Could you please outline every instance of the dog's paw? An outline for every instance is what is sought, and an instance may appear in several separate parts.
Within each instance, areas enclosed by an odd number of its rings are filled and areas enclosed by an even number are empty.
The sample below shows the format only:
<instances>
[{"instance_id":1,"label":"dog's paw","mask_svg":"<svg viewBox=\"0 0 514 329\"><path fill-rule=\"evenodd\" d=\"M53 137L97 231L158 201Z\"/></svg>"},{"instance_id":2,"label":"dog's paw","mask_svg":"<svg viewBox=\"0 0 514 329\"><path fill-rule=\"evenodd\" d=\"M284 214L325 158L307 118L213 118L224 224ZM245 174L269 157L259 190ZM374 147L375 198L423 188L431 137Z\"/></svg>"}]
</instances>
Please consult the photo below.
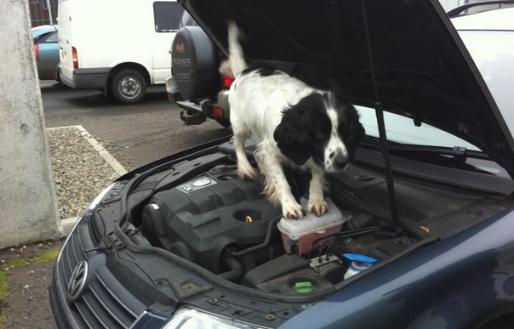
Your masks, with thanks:
<instances>
[{"instance_id":1,"label":"dog's paw","mask_svg":"<svg viewBox=\"0 0 514 329\"><path fill-rule=\"evenodd\" d=\"M257 171L248 163L247 165L242 165L238 166L238 171L237 169L238 176L242 179L256 179L257 175Z\"/></svg>"},{"instance_id":2,"label":"dog's paw","mask_svg":"<svg viewBox=\"0 0 514 329\"><path fill-rule=\"evenodd\" d=\"M287 219L299 219L303 217L304 215L303 210L300 204L299 204L294 200L290 200L292 201L286 201L282 203L282 209L283 217Z\"/></svg>"},{"instance_id":3,"label":"dog's paw","mask_svg":"<svg viewBox=\"0 0 514 329\"><path fill-rule=\"evenodd\" d=\"M308 210L318 216L321 216L325 214L328 210L328 205L326 201L322 199L312 199L314 200L309 200L308 205Z\"/></svg>"}]
</instances>

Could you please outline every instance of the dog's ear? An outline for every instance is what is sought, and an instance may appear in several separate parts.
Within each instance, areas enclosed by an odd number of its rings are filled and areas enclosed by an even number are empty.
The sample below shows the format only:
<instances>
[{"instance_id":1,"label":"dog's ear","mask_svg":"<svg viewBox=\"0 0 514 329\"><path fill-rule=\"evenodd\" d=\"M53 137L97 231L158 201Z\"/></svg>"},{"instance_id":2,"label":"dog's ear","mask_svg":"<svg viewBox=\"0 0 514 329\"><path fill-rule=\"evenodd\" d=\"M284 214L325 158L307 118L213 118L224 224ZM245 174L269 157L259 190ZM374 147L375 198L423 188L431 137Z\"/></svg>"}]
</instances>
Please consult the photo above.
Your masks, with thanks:
<instances>
[{"instance_id":1,"label":"dog's ear","mask_svg":"<svg viewBox=\"0 0 514 329\"><path fill-rule=\"evenodd\" d=\"M354 106L348 102L344 102L344 108L345 112L343 118L343 131L344 141L348 151L350 157L353 157L354 152L358 145L361 141L365 134L365 131L359 120L359 115Z\"/></svg>"},{"instance_id":2,"label":"dog's ear","mask_svg":"<svg viewBox=\"0 0 514 329\"><path fill-rule=\"evenodd\" d=\"M274 138L280 151L288 158L296 164L301 165L305 163L310 156L308 138L304 129L302 129L300 124L301 118L297 118L300 114L291 112L291 114L286 116L284 113L282 121L276 128L274 132Z\"/></svg>"},{"instance_id":3,"label":"dog's ear","mask_svg":"<svg viewBox=\"0 0 514 329\"><path fill-rule=\"evenodd\" d=\"M307 161L312 154L312 140L311 136L312 124L312 119L316 114L320 112L320 108L323 104L323 100L321 96L317 94L313 94L302 99L299 103L284 110L281 122L276 128L274 132L274 138L280 151L288 158L296 164L301 165Z\"/></svg>"}]
</instances>

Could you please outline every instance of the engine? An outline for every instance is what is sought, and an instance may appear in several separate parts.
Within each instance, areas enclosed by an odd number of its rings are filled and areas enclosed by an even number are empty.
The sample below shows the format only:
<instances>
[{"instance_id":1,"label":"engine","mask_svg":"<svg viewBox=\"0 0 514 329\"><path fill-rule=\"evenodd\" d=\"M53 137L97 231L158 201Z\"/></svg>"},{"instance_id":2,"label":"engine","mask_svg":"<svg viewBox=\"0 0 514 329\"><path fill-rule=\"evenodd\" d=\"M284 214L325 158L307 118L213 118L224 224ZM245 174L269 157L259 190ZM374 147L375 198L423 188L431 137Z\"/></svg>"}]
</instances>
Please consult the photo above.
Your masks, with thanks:
<instances>
[{"instance_id":1,"label":"engine","mask_svg":"<svg viewBox=\"0 0 514 329\"><path fill-rule=\"evenodd\" d=\"M152 244L163 247L182 257L201 265L215 273L219 273L223 266L223 254L229 248L236 250L260 243L264 240L270 220L279 218L281 214L280 209L272 205L262 197L260 183L253 181L239 180L232 167L218 166L203 175L176 187L155 194L143 210L142 219L143 232Z\"/></svg>"},{"instance_id":2,"label":"engine","mask_svg":"<svg viewBox=\"0 0 514 329\"><path fill-rule=\"evenodd\" d=\"M141 216L142 232L152 245L163 248L204 268L228 280L261 290L291 294L331 291L335 284L363 271L377 263L399 253L414 242L408 235L376 224L380 221L368 214L357 211L350 211L328 198L329 210L325 215L318 217L311 213L306 213L305 217L298 221L281 219L281 209L268 201L262 194L262 184L257 180L240 180L233 165L219 165L189 181L154 194L144 207ZM301 185L292 178L290 182L292 187Z\"/></svg>"}]
</instances>

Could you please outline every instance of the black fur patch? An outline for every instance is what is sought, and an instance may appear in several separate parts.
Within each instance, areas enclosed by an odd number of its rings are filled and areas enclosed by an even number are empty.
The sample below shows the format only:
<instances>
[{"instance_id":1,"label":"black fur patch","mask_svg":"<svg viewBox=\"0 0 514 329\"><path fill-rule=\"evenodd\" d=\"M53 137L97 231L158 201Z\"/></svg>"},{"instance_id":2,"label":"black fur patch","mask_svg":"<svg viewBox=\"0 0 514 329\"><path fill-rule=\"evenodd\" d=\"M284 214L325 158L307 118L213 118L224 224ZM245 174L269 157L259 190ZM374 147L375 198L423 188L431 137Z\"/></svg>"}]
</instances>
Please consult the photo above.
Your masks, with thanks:
<instances>
[{"instance_id":1,"label":"black fur patch","mask_svg":"<svg viewBox=\"0 0 514 329\"><path fill-rule=\"evenodd\" d=\"M241 72L241 74L246 74L254 72L258 74L262 77L270 76L276 74L280 71L274 67L262 65L256 65L248 67Z\"/></svg>"},{"instance_id":2,"label":"black fur patch","mask_svg":"<svg viewBox=\"0 0 514 329\"><path fill-rule=\"evenodd\" d=\"M359 120L359 115L354 106L350 103L342 99L336 99L336 110L340 113L339 116L338 131L347 149L350 159L352 159L354 155L355 151L365 134L365 131L361 124Z\"/></svg>"},{"instance_id":3,"label":"black fur patch","mask_svg":"<svg viewBox=\"0 0 514 329\"><path fill-rule=\"evenodd\" d=\"M313 93L303 98L296 104L284 110L282 121L277 127L274 132L274 138L281 152L292 161L299 165L304 164L311 156L318 165L323 166L325 148L330 138L332 126L325 107L326 96L318 93ZM353 106L349 103L344 101L338 100L335 106L339 120L338 127L339 133L348 151L350 158L353 156L354 151L364 134L364 130L361 125L358 119L358 114Z\"/></svg>"},{"instance_id":4,"label":"black fur patch","mask_svg":"<svg viewBox=\"0 0 514 329\"><path fill-rule=\"evenodd\" d=\"M296 104L284 110L281 122L274 131L274 138L281 152L292 161L300 165L305 163L311 156L316 159L323 161L323 151L320 151L330 138L331 124L325 109L323 96L317 93L313 93L303 98Z\"/></svg>"}]
</instances>

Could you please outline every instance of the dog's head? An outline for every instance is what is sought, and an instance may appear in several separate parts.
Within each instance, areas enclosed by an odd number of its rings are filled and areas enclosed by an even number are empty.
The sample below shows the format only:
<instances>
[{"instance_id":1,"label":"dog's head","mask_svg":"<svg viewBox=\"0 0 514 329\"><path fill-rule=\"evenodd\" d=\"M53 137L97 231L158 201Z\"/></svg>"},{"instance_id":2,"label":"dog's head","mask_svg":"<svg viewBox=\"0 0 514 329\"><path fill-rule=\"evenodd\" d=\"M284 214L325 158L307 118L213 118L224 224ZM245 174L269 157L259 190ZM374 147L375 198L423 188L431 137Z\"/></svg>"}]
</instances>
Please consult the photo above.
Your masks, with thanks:
<instances>
[{"instance_id":1,"label":"dog's head","mask_svg":"<svg viewBox=\"0 0 514 329\"><path fill-rule=\"evenodd\" d=\"M314 93L303 98L295 105L284 110L281 122L274 131L274 137L278 147L285 156L298 165L303 165L310 157L327 172L336 172L344 169L353 155L354 151L364 134L364 130L358 119L358 114L353 106L347 102L337 100L333 93Z\"/></svg>"}]
</instances>

